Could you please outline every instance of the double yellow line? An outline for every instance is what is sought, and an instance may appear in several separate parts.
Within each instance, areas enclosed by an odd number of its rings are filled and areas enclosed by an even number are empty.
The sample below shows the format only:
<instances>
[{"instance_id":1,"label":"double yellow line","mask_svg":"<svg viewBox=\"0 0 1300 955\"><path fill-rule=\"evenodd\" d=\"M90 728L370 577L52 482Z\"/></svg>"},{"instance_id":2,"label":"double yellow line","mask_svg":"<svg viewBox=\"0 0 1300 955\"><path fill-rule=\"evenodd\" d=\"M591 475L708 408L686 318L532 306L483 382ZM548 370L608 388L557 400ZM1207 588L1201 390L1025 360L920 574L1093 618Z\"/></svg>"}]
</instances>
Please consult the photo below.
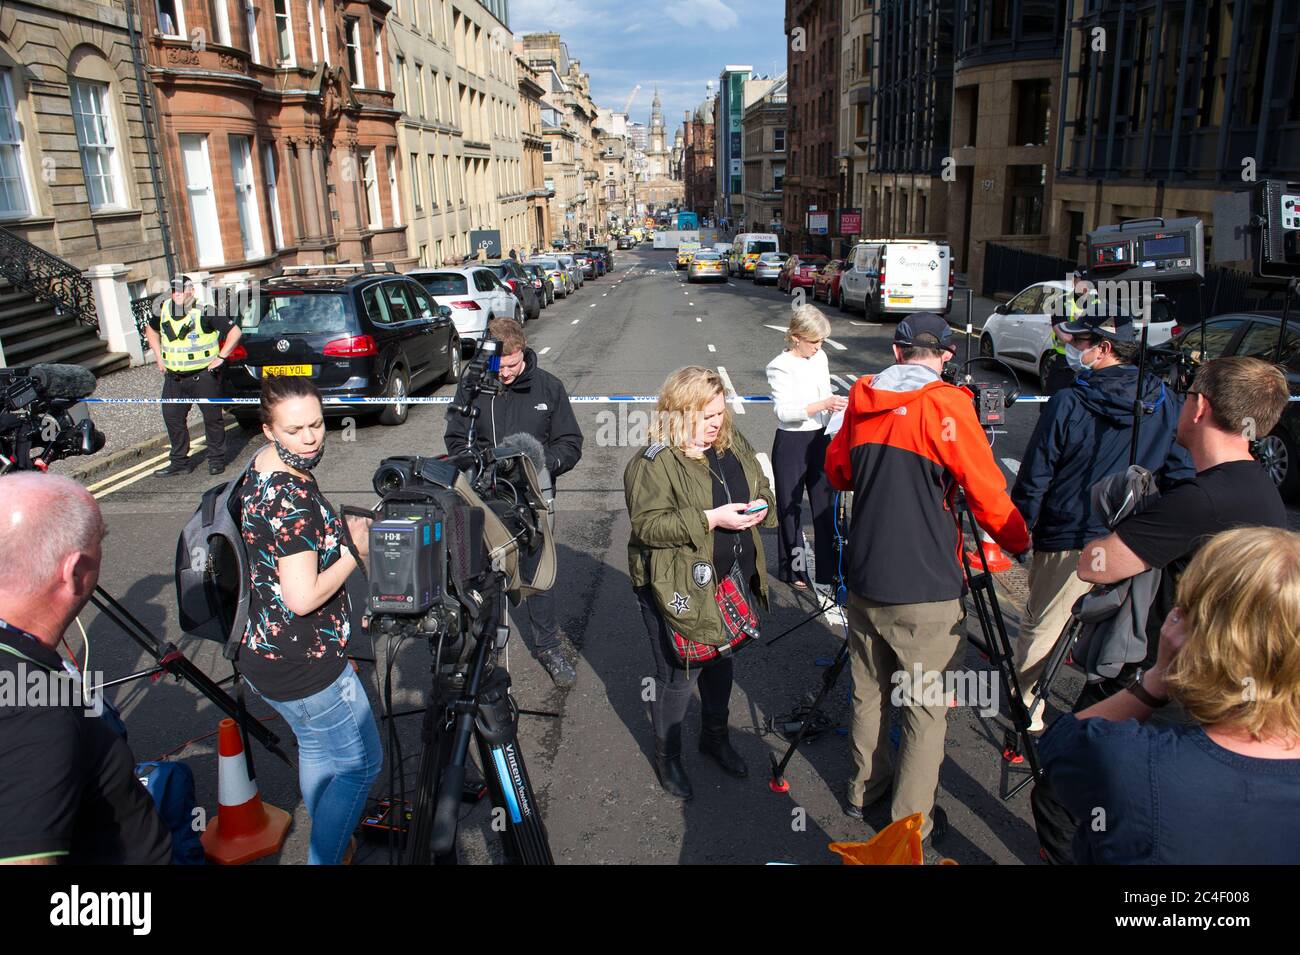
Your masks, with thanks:
<instances>
[{"instance_id":1,"label":"double yellow line","mask_svg":"<svg viewBox=\"0 0 1300 955\"><path fill-rule=\"evenodd\" d=\"M113 493L124 489L152 475L154 469L168 459L170 455L169 450L140 462L118 473L87 486L88 490L94 498L101 499ZM206 436L201 436L191 442L191 453L200 450L206 446ZM224 427L228 431L238 427L238 423L229 423Z\"/></svg>"}]
</instances>

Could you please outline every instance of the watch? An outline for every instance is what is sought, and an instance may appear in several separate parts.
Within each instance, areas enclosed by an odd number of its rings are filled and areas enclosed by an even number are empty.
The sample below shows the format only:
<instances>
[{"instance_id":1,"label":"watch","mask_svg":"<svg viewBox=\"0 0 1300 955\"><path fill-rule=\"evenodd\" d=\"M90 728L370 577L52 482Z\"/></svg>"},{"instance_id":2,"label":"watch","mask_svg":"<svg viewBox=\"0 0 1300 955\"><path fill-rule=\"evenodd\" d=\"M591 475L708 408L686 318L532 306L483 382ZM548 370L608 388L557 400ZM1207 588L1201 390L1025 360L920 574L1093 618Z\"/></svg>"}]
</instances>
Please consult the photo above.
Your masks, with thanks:
<instances>
[{"instance_id":1,"label":"watch","mask_svg":"<svg viewBox=\"0 0 1300 955\"><path fill-rule=\"evenodd\" d=\"M1169 700L1168 698L1161 699L1156 697L1146 690L1142 683L1142 674L1139 674L1135 679L1127 688L1138 700L1146 706L1153 709L1158 709L1168 704Z\"/></svg>"}]
</instances>

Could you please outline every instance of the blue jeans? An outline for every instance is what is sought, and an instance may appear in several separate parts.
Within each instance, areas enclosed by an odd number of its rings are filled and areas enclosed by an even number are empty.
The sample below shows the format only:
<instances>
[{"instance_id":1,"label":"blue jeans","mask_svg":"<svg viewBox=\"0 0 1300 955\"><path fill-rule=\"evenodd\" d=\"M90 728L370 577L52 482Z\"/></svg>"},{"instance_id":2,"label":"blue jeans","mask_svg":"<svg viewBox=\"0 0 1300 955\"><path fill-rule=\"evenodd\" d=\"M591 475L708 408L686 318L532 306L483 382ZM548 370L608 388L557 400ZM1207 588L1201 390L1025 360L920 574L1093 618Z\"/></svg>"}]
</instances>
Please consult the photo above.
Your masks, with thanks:
<instances>
[{"instance_id":1,"label":"blue jeans","mask_svg":"<svg viewBox=\"0 0 1300 955\"><path fill-rule=\"evenodd\" d=\"M349 662L332 685L310 696L287 702L263 698L290 726L298 742L300 787L311 821L309 864L340 864L365 806L367 796L382 767L382 746L364 686Z\"/></svg>"}]
</instances>

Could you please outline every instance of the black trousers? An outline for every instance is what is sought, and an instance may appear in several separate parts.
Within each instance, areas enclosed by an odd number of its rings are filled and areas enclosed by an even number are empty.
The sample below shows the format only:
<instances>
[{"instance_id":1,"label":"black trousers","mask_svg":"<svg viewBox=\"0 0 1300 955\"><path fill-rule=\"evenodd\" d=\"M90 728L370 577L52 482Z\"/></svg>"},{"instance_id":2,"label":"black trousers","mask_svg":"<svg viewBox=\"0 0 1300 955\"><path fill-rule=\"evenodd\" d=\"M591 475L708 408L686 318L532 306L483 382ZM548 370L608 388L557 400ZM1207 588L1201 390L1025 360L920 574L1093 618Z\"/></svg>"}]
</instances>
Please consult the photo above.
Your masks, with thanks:
<instances>
[{"instance_id":1,"label":"black trousers","mask_svg":"<svg viewBox=\"0 0 1300 955\"><path fill-rule=\"evenodd\" d=\"M181 376L166 371L162 394L163 399L174 398L198 399L223 397L221 379L205 369L195 374ZM187 420L192 404L164 404L162 408L162 415L171 444L170 461L174 464L184 463L189 455L190 441ZM224 462L225 446L225 431L222 409L219 405L202 404L200 408L205 430L209 462Z\"/></svg>"},{"instance_id":2,"label":"black trousers","mask_svg":"<svg viewBox=\"0 0 1300 955\"><path fill-rule=\"evenodd\" d=\"M668 731L683 722L694 685L699 685L703 723L726 725L729 712L729 700L733 683L734 659L726 656L705 664L692 664L688 670L668 658L672 652L670 631L658 610L651 588L643 587L635 590L655 663L655 687L651 702L652 720L656 737L661 740L666 739Z\"/></svg>"},{"instance_id":3,"label":"black trousers","mask_svg":"<svg viewBox=\"0 0 1300 955\"><path fill-rule=\"evenodd\" d=\"M531 595L524 600L524 605L530 624L529 632L525 640L535 657L560 645L560 636L556 610L556 590L559 585L558 567L556 585L549 590ZM535 573L541 558L540 548L537 554L524 556L521 563L524 574L530 577Z\"/></svg>"},{"instance_id":4,"label":"black trousers","mask_svg":"<svg viewBox=\"0 0 1300 955\"><path fill-rule=\"evenodd\" d=\"M834 515L834 493L824 471L825 454L831 439L822 431L796 431L778 430L774 440L772 458L778 514L779 548L778 577L786 582L807 578L807 557L803 553L801 513L803 499L806 489L813 516L816 583L832 585L835 578Z\"/></svg>"}]
</instances>

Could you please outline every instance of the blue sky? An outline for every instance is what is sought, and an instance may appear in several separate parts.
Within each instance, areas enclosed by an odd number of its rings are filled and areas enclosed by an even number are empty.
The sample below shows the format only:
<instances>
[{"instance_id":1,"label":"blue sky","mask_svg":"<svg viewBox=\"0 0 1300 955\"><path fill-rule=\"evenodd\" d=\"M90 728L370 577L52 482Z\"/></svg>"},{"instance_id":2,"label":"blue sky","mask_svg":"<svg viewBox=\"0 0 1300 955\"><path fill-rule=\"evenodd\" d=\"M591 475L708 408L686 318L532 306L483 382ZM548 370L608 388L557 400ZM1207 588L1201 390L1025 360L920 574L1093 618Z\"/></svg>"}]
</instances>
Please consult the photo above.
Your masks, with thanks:
<instances>
[{"instance_id":1,"label":"blue sky","mask_svg":"<svg viewBox=\"0 0 1300 955\"><path fill-rule=\"evenodd\" d=\"M529 32L559 31L572 57L577 57L590 77L593 96L600 106L620 110L635 85L642 85L630 112L634 120L647 123L656 82L659 87L669 139L681 122L684 109L693 109L706 97L706 81L714 81L726 64L749 64L756 74L774 75L785 70L784 0L510 0L510 27L516 36Z\"/></svg>"}]
</instances>

